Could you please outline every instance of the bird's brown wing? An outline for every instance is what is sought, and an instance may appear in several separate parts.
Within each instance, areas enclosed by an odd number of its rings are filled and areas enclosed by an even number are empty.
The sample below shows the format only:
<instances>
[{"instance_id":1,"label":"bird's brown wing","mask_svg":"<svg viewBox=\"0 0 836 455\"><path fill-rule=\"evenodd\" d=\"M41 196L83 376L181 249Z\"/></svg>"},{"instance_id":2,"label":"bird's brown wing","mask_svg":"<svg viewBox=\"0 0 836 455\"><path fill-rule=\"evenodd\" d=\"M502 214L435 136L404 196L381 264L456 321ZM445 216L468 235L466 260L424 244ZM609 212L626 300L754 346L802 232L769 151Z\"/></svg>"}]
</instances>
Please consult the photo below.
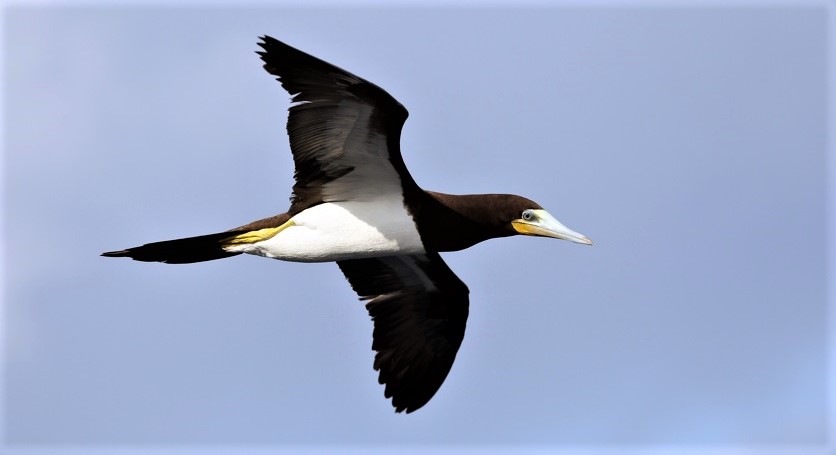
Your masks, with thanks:
<instances>
[{"instance_id":1,"label":"bird's brown wing","mask_svg":"<svg viewBox=\"0 0 836 455\"><path fill-rule=\"evenodd\" d=\"M464 336L469 305L468 288L449 268L437 253L428 253L339 261L338 265L362 300L367 300L366 307L374 323L373 348L376 352L374 367L379 373L379 382L385 385L385 396L390 399L397 412L412 412L426 404L438 390L449 373Z\"/></svg>"}]
</instances>

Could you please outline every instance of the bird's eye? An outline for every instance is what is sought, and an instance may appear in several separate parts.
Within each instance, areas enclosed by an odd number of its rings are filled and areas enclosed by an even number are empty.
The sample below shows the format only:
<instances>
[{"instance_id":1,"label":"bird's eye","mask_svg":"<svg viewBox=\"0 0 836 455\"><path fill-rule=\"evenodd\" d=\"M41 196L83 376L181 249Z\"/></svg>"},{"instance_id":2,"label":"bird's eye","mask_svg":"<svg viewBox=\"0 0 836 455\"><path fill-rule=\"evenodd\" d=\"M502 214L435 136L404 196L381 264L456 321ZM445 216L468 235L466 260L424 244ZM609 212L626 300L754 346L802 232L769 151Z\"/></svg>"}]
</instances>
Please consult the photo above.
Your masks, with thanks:
<instances>
[{"instance_id":1,"label":"bird's eye","mask_svg":"<svg viewBox=\"0 0 836 455\"><path fill-rule=\"evenodd\" d=\"M534 214L529 210L525 210L522 214L522 219L526 221L530 221L534 218Z\"/></svg>"}]
</instances>

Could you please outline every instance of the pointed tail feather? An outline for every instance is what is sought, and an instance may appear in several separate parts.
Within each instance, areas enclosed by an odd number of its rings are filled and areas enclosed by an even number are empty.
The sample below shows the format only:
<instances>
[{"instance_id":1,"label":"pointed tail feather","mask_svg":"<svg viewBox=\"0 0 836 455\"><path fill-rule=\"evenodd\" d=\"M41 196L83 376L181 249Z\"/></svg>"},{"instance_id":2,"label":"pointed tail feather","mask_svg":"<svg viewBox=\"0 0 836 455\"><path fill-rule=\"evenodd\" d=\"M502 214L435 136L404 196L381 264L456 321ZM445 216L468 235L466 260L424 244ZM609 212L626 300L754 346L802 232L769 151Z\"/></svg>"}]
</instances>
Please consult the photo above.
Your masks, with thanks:
<instances>
[{"instance_id":1,"label":"pointed tail feather","mask_svg":"<svg viewBox=\"0 0 836 455\"><path fill-rule=\"evenodd\" d=\"M136 247L118 251L105 252L100 255L107 257L128 257L138 261L151 262L161 262L173 264L193 263L224 258L241 254L240 252L226 252L222 246L225 240L245 232L246 231L228 231L219 233L187 238L151 243Z\"/></svg>"}]
</instances>

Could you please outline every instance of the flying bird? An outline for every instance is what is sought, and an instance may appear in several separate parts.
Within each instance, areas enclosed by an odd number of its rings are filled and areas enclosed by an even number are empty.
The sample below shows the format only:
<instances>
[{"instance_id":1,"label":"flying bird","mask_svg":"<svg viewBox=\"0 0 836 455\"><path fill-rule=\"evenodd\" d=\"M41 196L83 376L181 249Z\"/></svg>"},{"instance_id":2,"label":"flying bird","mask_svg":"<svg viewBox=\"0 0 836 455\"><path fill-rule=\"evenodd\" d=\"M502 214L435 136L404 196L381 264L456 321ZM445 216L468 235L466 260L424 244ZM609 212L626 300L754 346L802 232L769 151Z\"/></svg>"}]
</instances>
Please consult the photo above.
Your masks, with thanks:
<instances>
[{"instance_id":1,"label":"flying bird","mask_svg":"<svg viewBox=\"0 0 836 455\"><path fill-rule=\"evenodd\" d=\"M593 243L586 237L566 227L535 202L521 196L506 194L451 195L421 189L407 170L400 151L401 129L409 113L400 103L377 85L266 35L258 43L265 70L275 77L291 96L287 127L295 169L290 207L286 212L219 233L153 243L101 254L108 257L128 257L138 261L178 264L215 260L244 253L292 262L336 262L353 289L363 301L374 323L372 349L376 352L373 365L396 412L412 412L426 405L446 379L464 336L469 309L469 290L438 254L462 250L488 239L521 234L562 239L583 244Z\"/></svg>"}]
</instances>

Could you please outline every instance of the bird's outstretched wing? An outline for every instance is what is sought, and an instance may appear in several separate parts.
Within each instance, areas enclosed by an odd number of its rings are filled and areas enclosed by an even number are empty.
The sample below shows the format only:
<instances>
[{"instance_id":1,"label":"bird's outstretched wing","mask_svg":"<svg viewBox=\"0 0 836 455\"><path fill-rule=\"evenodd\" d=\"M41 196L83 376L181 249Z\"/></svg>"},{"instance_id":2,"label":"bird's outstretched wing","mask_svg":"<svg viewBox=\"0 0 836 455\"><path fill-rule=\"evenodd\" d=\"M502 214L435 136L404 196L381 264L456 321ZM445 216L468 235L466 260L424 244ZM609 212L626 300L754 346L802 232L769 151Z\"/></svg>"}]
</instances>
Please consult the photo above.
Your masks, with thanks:
<instances>
[{"instance_id":1,"label":"bird's outstretched wing","mask_svg":"<svg viewBox=\"0 0 836 455\"><path fill-rule=\"evenodd\" d=\"M293 188L291 212L297 212L318 203L346 200L366 200L388 193L401 193L404 188L417 188L403 162L399 146L401 129L409 113L402 105L381 88L359 77L265 35L259 44L264 50L258 52L264 62L264 68L278 79L287 92L291 94L293 103L289 110L287 128L295 164L295 184Z\"/></svg>"},{"instance_id":2,"label":"bird's outstretched wing","mask_svg":"<svg viewBox=\"0 0 836 455\"><path fill-rule=\"evenodd\" d=\"M340 261L338 265L362 300L368 300L366 307L374 321L373 348L376 352L374 367L379 373L379 382L385 385L385 396L390 399L397 412L412 412L426 404L438 390L450 371L464 335L469 308L468 288L449 268L437 253L429 253Z\"/></svg>"}]
</instances>

